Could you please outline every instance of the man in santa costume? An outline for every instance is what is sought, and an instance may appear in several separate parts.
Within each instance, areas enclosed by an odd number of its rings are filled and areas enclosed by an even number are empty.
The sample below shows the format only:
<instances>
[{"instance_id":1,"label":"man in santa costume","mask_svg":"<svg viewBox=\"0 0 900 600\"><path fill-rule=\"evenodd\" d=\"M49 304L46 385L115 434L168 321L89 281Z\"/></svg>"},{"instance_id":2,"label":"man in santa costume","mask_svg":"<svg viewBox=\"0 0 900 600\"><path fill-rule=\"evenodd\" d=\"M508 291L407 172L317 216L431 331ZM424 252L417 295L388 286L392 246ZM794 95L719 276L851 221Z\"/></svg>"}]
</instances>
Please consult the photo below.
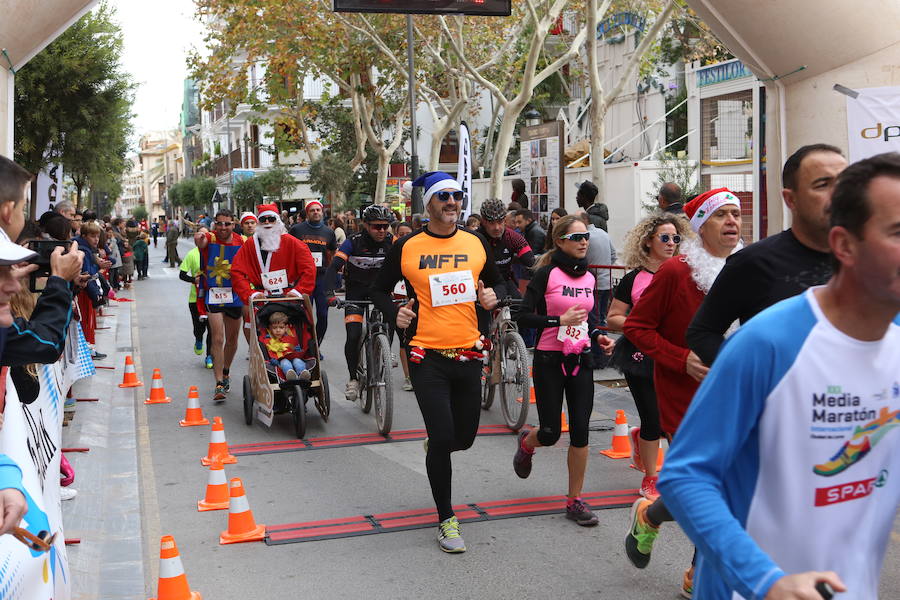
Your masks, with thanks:
<instances>
[{"instance_id":1,"label":"man in santa costume","mask_svg":"<svg viewBox=\"0 0 900 600\"><path fill-rule=\"evenodd\" d=\"M316 285L316 268L311 254L307 246L287 233L274 203L257 206L258 225L253 236L248 238L236 255L232 269L233 286L239 298L247 305L253 297L310 294Z\"/></svg>"},{"instance_id":2,"label":"man in santa costume","mask_svg":"<svg viewBox=\"0 0 900 600\"><path fill-rule=\"evenodd\" d=\"M683 207L691 228L700 237L683 241L680 247L682 254L664 262L625 321L624 333L642 352L654 359L654 381L660 413L661 429L670 436L674 435L696 391L709 369L688 346L685 338L688 326L730 254L739 246L742 220L739 198L725 188L718 188L700 195ZM644 568L649 561L653 543L662 522L673 520L660 497L655 502L642 497L633 506L631 528L626 539L626 555L637 568ZM684 573L683 590L687 594L692 588L693 566Z\"/></svg>"}]
</instances>

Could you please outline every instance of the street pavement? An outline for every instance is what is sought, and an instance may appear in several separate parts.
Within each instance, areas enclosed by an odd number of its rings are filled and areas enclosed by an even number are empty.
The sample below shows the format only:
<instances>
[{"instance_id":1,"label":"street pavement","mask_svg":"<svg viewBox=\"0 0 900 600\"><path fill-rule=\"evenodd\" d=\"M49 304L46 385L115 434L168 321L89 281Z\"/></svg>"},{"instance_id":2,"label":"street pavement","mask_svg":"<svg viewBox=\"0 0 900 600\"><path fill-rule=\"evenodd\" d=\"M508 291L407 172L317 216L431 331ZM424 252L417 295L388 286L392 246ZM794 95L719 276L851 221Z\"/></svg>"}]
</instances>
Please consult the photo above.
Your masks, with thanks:
<instances>
[{"instance_id":1,"label":"street pavement","mask_svg":"<svg viewBox=\"0 0 900 600\"><path fill-rule=\"evenodd\" d=\"M129 333L144 386L134 393L135 463L139 465L146 595L155 595L159 535L174 534L191 587L210 599L237 599L265 597L370 598L541 598L678 599L682 573L690 564L693 547L675 524L664 525L649 566L641 571L630 566L622 550L630 512L626 508L600 510L598 527L582 529L559 514L464 524L462 530L469 552L449 556L438 549L433 528L274 546L261 542L221 546L217 536L226 527L227 511L197 512L196 503L204 494L209 472L198 461L207 451L209 427L181 427L188 387L197 385L205 417L222 416L229 445L294 439L290 415L276 416L271 428L243 424L241 382L247 370L247 346L242 337L231 372L232 391L223 406L212 405L213 375L192 351L191 323L187 306L188 284L178 279L177 270L162 266L163 244L151 251L150 280L134 283L135 304L123 304L119 312L131 310L130 319L121 319L114 359L119 380ZM225 466L226 476L242 478L257 523L274 525L434 507L425 473L422 442L406 442L239 457L239 463ZM472 449L454 454L453 501L460 504L565 494L566 486L566 434L559 445L538 450L531 478L522 481L512 472L513 435L478 438ZM597 384L585 491L636 489L641 475L628 467L630 461L606 459L598 451L610 446L614 410L625 409L630 423L638 423L628 391ZM332 308L322 350L331 388L331 418L326 425L310 405L307 437L376 432L374 418L342 398L348 375L343 353L344 333L342 314ZM394 430L424 428L413 393L401 391L402 371L394 369ZM897 569L900 537L896 525L882 583L883 597L895 597L900 585ZM161 369L171 404L144 406L154 367ZM482 425L503 422L497 404L481 416ZM193 245L187 240L181 242L181 256ZM536 423L534 406L528 423Z\"/></svg>"}]
</instances>

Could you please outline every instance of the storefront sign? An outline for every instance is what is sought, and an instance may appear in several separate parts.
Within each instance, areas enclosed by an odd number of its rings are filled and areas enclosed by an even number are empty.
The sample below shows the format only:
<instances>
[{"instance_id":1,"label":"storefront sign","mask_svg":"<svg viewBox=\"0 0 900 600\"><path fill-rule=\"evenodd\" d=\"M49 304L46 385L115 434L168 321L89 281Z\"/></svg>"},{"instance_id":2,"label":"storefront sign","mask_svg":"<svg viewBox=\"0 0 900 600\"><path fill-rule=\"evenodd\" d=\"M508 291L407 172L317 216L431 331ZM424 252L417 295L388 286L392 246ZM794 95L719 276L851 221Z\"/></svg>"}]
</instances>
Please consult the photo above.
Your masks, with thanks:
<instances>
[{"instance_id":1,"label":"storefront sign","mask_svg":"<svg viewBox=\"0 0 900 600\"><path fill-rule=\"evenodd\" d=\"M642 32L645 30L646 23L646 19L639 14L628 12L620 12L602 21L597 27L597 39L602 38L605 34L614 29L626 26L630 26Z\"/></svg>"},{"instance_id":2,"label":"storefront sign","mask_svg":"<svg viewBox=\"0 0 900 600\"><path fill-rule=\"evenodd\" d=\"M720 63L701 68L695 71L697 79L697 87L703 87L715 84L747 77L752 77L753 73L739 60L734 60L726 62Z\"/></svg>"}]
</instances>

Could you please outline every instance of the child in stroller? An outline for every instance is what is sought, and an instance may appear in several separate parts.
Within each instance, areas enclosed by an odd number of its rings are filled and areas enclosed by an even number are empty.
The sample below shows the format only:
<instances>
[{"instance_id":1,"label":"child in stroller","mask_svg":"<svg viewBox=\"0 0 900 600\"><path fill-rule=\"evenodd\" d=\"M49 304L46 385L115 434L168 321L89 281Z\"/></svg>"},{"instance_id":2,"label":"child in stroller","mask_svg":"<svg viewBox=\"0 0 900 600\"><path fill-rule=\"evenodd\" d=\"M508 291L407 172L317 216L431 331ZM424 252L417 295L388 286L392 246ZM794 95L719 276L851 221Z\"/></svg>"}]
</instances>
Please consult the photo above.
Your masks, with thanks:
<instances>
[{"instance_id":1,"label":"child in stroller","mask_svg":"<svg viewBox=\"0 0 900 600\"><path fill-rule=\"evenodd\" d=\"M268 362L273 366L280 368L286 380L295 380L308 381L310 377L310 370L315 367L316 360L312 358L303 358L310 353L308 348L303 348L287 314L283 312L276 311L268 315L268 327L259 335L259 340L268 353Z\"/></svg>"}]
</instances>

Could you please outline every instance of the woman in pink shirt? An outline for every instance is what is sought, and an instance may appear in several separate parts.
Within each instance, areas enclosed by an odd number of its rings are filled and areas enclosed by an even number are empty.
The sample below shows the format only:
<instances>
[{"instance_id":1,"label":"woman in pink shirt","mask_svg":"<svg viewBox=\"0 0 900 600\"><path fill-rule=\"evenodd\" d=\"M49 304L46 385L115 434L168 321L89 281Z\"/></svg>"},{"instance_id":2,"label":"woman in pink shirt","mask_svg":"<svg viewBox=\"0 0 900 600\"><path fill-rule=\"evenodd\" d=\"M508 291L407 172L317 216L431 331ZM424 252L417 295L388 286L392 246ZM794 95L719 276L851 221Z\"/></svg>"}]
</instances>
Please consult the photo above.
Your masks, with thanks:
<instances>
[{"instance_id":1,"label":"woman in pink shirt","mask_svg":"<svg viewBox=\"0 0 900 600\"><path fill-rule=\"evenodd\" d=\"M607 318L609 329L620 332L628 315L662 263L677 253L680 242L691 234L689 225L684 218L667 213L646 217L627 234L624 245L623 260L628 267L638 267L625 275L616 287ZM659 412L653 380L653 360L641 353L630 340L623 335L618 340L609 364L622 372L627 382L638 412L641 426L632 428L631 433L634 465L645 472L639 494L654 501L659 495L656 489L659 441L662 436Z\"/></svg>"},{"instance_id":2,"label":"woman in pink shirt","mask_svg":"<svg viewBox=\"0 0 900 600\"><path fill-rule=\"evenodd\" d=\"M598 329L597 315L593 313L594 276L588 271L586 257L589 235L583 222L577 216L563 216L552 229L553 250L544 254L535 266L536 270L526 290L523 308L516 319L521 327L538 329L538 340L533 357L533 382L539 419L539 428L520 432L517 451L513 461L515 473L522 478L527 478L531 471L533 455L537 447L555 445L561 434L561 415L564 395L568 405L570 444L568 452L568 485L566 517L583 526L595 526L599 520L580 498L588 457L589 420L593 405L593 389L590 341L593 337L602 348L611 350L613 342Z\"/></svg>"}]
</instances>

